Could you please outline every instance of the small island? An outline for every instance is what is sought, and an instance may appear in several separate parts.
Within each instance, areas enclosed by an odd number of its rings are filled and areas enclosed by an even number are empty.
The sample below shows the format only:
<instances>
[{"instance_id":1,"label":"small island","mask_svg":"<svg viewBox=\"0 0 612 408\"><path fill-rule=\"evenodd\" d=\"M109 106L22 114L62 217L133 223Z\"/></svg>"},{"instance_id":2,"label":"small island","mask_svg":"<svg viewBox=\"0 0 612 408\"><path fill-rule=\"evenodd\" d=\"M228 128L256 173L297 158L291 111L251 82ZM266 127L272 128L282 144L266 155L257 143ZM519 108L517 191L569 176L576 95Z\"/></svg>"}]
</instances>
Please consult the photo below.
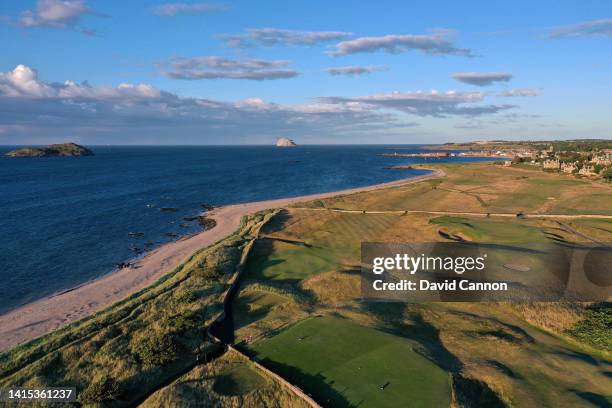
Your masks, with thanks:
<instances>
[{"instance_id":1,"label":"small island","mask_svg":"<svg viewBox=\"0 0 612 408\"><path fill-rule=\"evenodd\" d=\"M293 140L286 138L279 138L276 143L276 147L296 147L297 145Z\"/></svg>"},{"instance_id":2,"label":"small island","mask_svg":"<svg viewBox=\"0 0 612 408\"><path fill-rule=\"evenodd\" d=\"M64 143L62 144L52 144L45 147L26 147L13 150L4 155L8 157L67 157L90 156L95 155L92 151L84 147L74 143Z\"/></svg>"}]
</instances>

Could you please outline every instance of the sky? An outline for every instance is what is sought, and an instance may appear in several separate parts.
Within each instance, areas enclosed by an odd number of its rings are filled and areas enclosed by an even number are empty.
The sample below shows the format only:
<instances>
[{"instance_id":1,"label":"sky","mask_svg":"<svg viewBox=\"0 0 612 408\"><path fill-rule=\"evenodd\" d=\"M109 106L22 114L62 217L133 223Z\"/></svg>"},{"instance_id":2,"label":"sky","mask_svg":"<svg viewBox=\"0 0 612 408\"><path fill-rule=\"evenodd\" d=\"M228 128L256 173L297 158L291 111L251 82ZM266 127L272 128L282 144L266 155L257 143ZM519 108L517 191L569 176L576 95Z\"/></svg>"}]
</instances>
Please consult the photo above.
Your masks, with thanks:
<instances>
[{"instance_id":1,"label":"sky","mask_svg":"<svg viewBox=\"0 0 612 408\"><path fill-rule=\"evenodd\" d=\"M609 0L555 1L356 1L201 1L28 0L0 2L0 145L44 144L71 141L88 145L123 144L270 144L280 137L290 137L299 144L426 143L497 139L520 140L612 138L612 4Z\"/></svg>"}]
</instances>

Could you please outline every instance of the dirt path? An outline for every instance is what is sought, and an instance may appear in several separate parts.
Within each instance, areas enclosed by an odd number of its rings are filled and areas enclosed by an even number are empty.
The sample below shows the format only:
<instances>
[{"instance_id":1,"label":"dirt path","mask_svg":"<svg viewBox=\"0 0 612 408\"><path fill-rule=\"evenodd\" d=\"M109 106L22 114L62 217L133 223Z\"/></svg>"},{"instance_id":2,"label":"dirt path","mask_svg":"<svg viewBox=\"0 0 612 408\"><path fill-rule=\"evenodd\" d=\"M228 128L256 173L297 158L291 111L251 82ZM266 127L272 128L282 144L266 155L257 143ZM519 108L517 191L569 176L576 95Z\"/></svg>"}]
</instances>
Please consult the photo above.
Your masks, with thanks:
<instances>
[{"instance_id":1,"label":"dirt path","mask_svg":"<svg viewBox=\"0 0 612 408\"><path fill-rule=\"evenodd\" d=\"M366 187L288 198L225 206L214 210L206 215L215 220L217 224L214 228L159 247L135 263L133 267L115 271L96 280L80 286L20 307L0 316L0 352L19 344L31 340L51 331L89 315L125 298L131 294L152 284L165 274L181 264L195 252L226 237L238 229L242 217L265 209L282 207L299 202L384 188L414 183L429 179L443 177L446 173L442 170L434 170L429 174Z\"/></svg>"},{"instance_id":2,"label":"dirt path","mask_svg":"<svg viewBox=\"0 0 612 408\"><path fill-rule=\"evenodd\" d=\"M463 216L517 218L517 213L491 213L469 212L438 211L416 210L355 210L335 208L321 208L299 207L294 207L302 210L323 211L327 211L347 213L378 214L394 214L398 215L407 214L427 214L440 215ZM521 217L526 218L565 219L612 219L612 215L582 214L574 214L570 215L562 214L533 214L525 213Z\"/></svg>"}]
</instances>

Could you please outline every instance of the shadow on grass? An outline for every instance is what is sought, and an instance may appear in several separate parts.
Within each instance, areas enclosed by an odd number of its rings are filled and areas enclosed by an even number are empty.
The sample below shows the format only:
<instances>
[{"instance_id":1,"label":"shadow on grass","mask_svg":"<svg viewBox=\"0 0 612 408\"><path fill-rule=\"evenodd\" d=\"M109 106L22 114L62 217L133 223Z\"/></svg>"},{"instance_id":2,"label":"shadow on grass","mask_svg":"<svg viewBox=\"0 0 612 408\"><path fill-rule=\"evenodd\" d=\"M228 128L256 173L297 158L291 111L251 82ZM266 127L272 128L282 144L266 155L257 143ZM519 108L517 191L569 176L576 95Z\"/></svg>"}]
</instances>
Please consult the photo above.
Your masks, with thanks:
<instances>
[{"instance_id":1,"label":"shadow on grass","mask_svg":"<svg viewBox=\"0 0 612 408\"><path fill-rule=\"evenodd\" d=\"M292 218L288 211L283 209L281 210L264 225L261 230L261 234L268 234L274 232L282 231L288 224L289 220Z\"/></svg>"},{"instance_id":2,"label":"shadow on grass","mask_svg":"<svg viewBox=\"0 0 612 408\"><path fill-rule=\"evenodd\" d=\"M235 330L239 329L264 318L269 314L273 307L273 305L267 305L261 306L255 310L248 309L248 304L242 304L242 303L234 307L234 311L241 317L237 318L234 318L233 325Z\"/></svg>"},{"instance_id":3,"label":"shadow on grass","mask_svg":"<svg viewBox=\"0 0 612 408\"><path fill-rule=\"evenodd\" d=\"M487 363L501 372L505 375L511 378L515 379L519 379L523 378L521 375L513 371L511 368L500 362L495 360L487 360Z\"/></svg>"},{"instance_id":4,"label":"shadow on grass","mask_svg":"<svg viewBox=\"0 0 612 408\"><path fill-rule=\"evenodd\" d=\"M504 408L507 406L485 382L471 378L467 378L459 374L453 374L452 377L456 400L461 407L497 408Z\"/></svg>"},{"instance_id":5,"label":"shadow on grass","mask_svg":"<svg viewBox=\"0 0 612 408\"><path fill-rule=\"evenodd\" d=\"M464 377L461 373L463 363L445 348L440 339L439 330L427 321L417 312L410 313L411 324L407 325L397 318L403 316L407 306L402 303L369 302L363 305L369 312L375 315L381 320L387 323L388 329L382 328L383 331L415 341L419 347L414 347L416 351L440 367L452 374L452 385L455 397L460 407L507 407L501 399L484 381ZM500 363L493 365L507 375L516 377L512 370Z\"/></svg>"},{"instance_id":6,"label":"shadow on grass","mask_svg":"<svg viewBox=\"0 0 612 408\"><path fill-rule=\"evenodd\" d=\"M562 350L558 351L554 351L550 353L560 356L577 360L584 362L593 366L599 366L599 361L590 355L588 354L576 351L571 351Z\"/></svg>"},{"instance_id":7,"label":"shadow on grass","mask_svg":"<svg viewBox=\"0 0 612 408\"><path fill-rule=\"evenodd\" d=\"M500 340L512 343L519 344L523 342L521 338L501 329L496 330L491 330L469 331L463 331L464 335L474 338L486 338Z\"/></svg>"},{"instance_id":8,"label":"shadow on grass","mask_svg":"<svg viewBox=\"0 0 612 408\"><path fill-rule=\"evenodd\" d=\"M570 390L573 392L579 397L597 407L602 408L608 408L612 407L612 402L606 397L596 393L574 390Z\"/></svg>"},{"instance_id":9,"label":"shadow on grass","mask_svg":"<svg viewBox=\"0 0 612 408\"><path fill-rule=\"evenodd\" d=\"M504 322L494 317L488 317L468 312L462 311L452 310L454 311L449 311L449 313L470 319L482 320L494 323L503 328L513 333L515 337L519 338L521 341L529 343L534 343L535 341L532 336L527 333L524 329L516 325Z\"/></svg>"},{"instance_id":10,"label":"shadow on grass","mask_svg":"<svg viewBox=\"0 0 612 408\"><path fill-rule=\"evenodd\" d=\"M278 362L267 359L257 361L263 366L278 374L292 384L297 386L306 392L310 392L315 400L325 407L354 407L359 406L350 403L348 399L340 392L333 388L334 381L327 382L324 376L319 373L315 375L309 374L297 368Z\"/></svg>"},{"instance_id":11,"label":"shadow on grass","mask_svg":"<svg viewBox=\"0 0 612 408\"><path fill-rule=\"evenodd\" d=\"M403 315L406 305L402 303L388 302L367 302L362 305L367 311L386 323L388 327L379 328L380 330L391 334L410 339L418 343L419 347L414 350L418 352L446 371L457 372L462 368L462 363L451 353L445 348L440 339L439 334L439 330L429 323L424 320L420 314L414 313L411 317L411 325L403 324L397 317Z\"/></svg>"}]
</instances>

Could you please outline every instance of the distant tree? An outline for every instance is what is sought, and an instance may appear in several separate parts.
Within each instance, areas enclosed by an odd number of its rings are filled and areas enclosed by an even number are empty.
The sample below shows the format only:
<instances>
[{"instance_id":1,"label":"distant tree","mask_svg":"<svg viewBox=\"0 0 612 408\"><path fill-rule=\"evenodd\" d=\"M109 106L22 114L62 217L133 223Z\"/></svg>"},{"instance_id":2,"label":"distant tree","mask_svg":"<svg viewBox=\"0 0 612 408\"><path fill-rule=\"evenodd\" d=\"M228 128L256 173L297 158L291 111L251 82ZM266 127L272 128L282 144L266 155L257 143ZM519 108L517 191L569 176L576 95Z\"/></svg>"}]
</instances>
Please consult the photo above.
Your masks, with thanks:
<instances>
[{"instance_id":1,"label":"distant tree","mask_svg":"<svg viewBox=\"0 0 612 408\"><path fill-rule=\"evenodd\" d=\"M605 179L608 181L612 181L612 167L608 167L605 171L604 169L602 176L603 174L604 179Z\"/></svg>"},{"instance_id":2,"label":"distant tree","mask_svg":"<svg viewBox=\"0 0 612 408\"><path fill-rule=\"evenodd\" d=\"M570 163L583 160L584 158L579 153L573 152L566 152L568 153L560 154L558 157L560 162L566 163Z\"/></svg>"},{"instance_id":3,"label":"distant tree","mask_svg":"<svg viewBox=\"0 0 612 408\"><path fill-rule=\"evenodd\" d=\"M552 143L555 151L579 151L588 152L597 151L603 149L608 149L612 148L612 141L608 140L588 140L584 140L572 141L557 141Z\"/></svg>"}]
</instances>

